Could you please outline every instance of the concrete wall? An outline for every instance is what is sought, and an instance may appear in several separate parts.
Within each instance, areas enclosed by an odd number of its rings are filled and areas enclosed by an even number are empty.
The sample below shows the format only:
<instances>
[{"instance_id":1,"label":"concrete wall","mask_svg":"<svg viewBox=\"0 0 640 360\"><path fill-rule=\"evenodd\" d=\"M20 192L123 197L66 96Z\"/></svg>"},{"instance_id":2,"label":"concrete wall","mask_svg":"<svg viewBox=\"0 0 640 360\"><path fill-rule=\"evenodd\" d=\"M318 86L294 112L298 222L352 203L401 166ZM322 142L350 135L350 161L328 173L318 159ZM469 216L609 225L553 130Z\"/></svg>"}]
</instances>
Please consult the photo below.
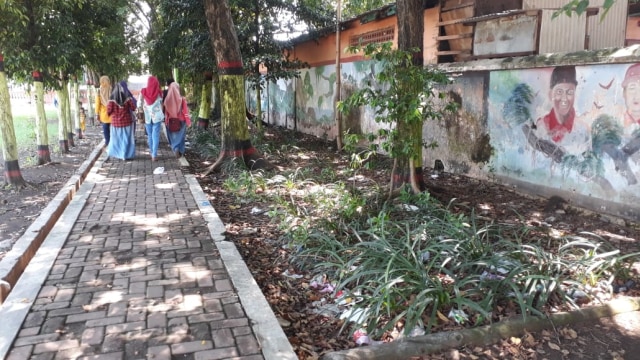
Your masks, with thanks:
<instances>
[{"instance_id":1,"label":"concrete wall","mask_svg":"<svg viewBox=\"0 0 640 360\"><path fill-rule=\"evenodd\" d=\"M461 100L461 111L455 118L441 124L428 124L425 133L448 139L445 146L437 151L425 151L424 157L427 165L440 158L450 171L468 174L475 177L493 179L513 186L524 192L542 196L559 195L583 207L635 220L640 219L640 109L640 83L640 64L630 69L640 58L640 48L636 46L595 52L583 52L498 60L491 60L444 65L440 68L459 75L449 90ZM572 97L555 95L550 84L553 68L569 65L575 69L575 93ZM575 114L572 127L563 134L548 129L544 120L554 106L559 107L561 102L572 109ZM529 100L520 103L526 112L512 111L524 97L515 89L528 89L531 95ZM465 130L476 133L473 137L459 135Z\"/></svg>"},{"instance_id":2,"label":"concrete wall","mask_svg":"<svg viewBox=\"0 0 640 360\"><path fill-rule=\"evenodd\" d=\"M446 171L499 182L512 186L519 191L539 196L559 195L576 205L636 221L640 219L640 64L632 76L627 75L630 66L640 62L640 44L629 47L453 63L436 65L455 81L441 91L460 104L459 112L440 121L427 121L423 130L425 143L437 142L438 148L423 150L423 163L430 168L438 159L444 163ZM312 68L302 70L298 79L270 83L263 93L262 107L267 123L334 140L336 133L334 104L336 93L335 36L315 44L307 43L296 46L297 56L308 54ZM367 85L377 71L379 64L357 55L342 54L340 69L342 98ZM374 109L364 107L342 117L348 132L365 134L376 131L381 126L374 121ZM575 74L574 89L563 88L563 94L556 96L551 86L553 68L570 66ZM545 125L554 121L545 118L555 106L558 114L565 110L573 114L565 132L556 124L551 135ZM363 29L357 23L346 33L347 37L371 30L370 23ZM432 24L439 9L425 10L426 24ZM434 34L433 26L425 28L426 42L433 45ZM638 96L627 86L638 79ZM249 108L255 108L254 94L247 93ZM429 50L425 47L425 59L429 58Z\"/></svg>"},{"instance_id":3,"label":"concrete wall","mask_svg":"<svg viewBox=\"0 0 640 360\"><path fill-rule=\"evenodd\" d=\"M441 160L449 172L498 181L512 186L522 192L540 196L559 195L578 206L634 220L640 220L640 94L640 64L634 72L628 69L640 59L640 45L625 48L589 51L437 65L454 79L454 83L442 90L460 104L460 112L441 121L427 121L423 131L425 143L438 142L438 148L423 150L423 160L428 168L437 160ZM335 94L335 65L322 65L302 71L300 79L272 83L264 93L263 106L269 123L334 140L336 132L333 102ZM376 71L378 64L368 60L342 64L342 93L345 98L355 89L363 87ZM575 68L575 88L573 96L562 95L556 102L550 85L553 68L568 66ZM544 118L556 104L558 114L561 105L572 108L575 114L571 128L561 135L549 133L545 127ZM379 124L375 123L373 109L365 107L344 117L345 128L354 133L368 133L379 129ZM516 89L528 89L530 96L527 101ZM513 104L522 104L520 113L514 111ZM638 91L629 90L637 84Z\"/></svg>"}]
</instances>

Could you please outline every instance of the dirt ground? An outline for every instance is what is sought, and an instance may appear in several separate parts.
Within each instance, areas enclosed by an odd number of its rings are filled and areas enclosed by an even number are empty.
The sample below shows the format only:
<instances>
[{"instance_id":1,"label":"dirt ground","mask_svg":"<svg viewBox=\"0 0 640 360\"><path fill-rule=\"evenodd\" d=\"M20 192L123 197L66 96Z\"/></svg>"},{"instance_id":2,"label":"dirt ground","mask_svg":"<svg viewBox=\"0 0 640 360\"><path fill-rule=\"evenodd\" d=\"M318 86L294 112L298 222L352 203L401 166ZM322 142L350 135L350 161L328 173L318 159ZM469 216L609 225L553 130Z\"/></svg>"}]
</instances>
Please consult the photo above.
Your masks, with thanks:
<instances>
[{"instance_id":1,"label":"dirt ground","mask_svg":"<svg viewBox=\"0 0 640 360\"><path fill-rule=\"evenodd\" d=\"M282 275L286 270L294 271L287 260L287 253L278 242L281 233L268 218L252 215L252 208L267 208L268 204L252 203L239 203L221 188L225 178L221 173L205 178L198 177L201 186L208 195L226 226L226 236L236 244L287 334L300 359L316 359L328 352L357 346L351 338L336 334L341 325L340 321L313 313L312 302L318 299L299 283L289 281ZM574 208L566 202L524 196L506 187L445 172L439 173L425 168L425 176L430 193L444 204L452 203L453 211L469 213L473 208L481 219L505 224L526 223L535 227L548 226L550 230L563 234L576 234L582 232L591 232L612 243L624 253L640 251L640 226L607 216L591 213ZM423 359L640 359L640 312L633 312L595 322L581 324L504 340L492 346L455 349L442 354L428 356ZM348 156L336 154L334 145L317 139L270 128L267 135L272 149L279 149L281 144L293 139L296 151L288 156L266 156L271 163L283 169L316 169L319 173L327 163L335 168L348 167ZM193 173L198 174L207 166L194 154L187 154ZM389 178L387 173L381 173L376 180L383 189ZM623 296L637 296L640 292L634 288Z\"/></svg>"},{"instance_id":2,"label":"dirt ground","mask_svg":"<svg viewBox=\"0 0 640 360\"><path fill-rule=\"evenodd\" d=\"M21 189L5 185L4 172L5 163L0 154L0 184L3 184L0 188L0 260L44 209L52 199L75 173L85 160L102 140L101 128L96 126L88 126L83 139L74 138L74 146L69 148L69 153L63 154L53 150L58 147L50 144L52 163L36 166L36 149L19 149L19 165L23 179L27 182L27 186Z\"/></svg>"},{"instance_id":3,"label":"dirt ground","mask_svg":"<svg viewBox=\"0 0 640 360\"><path fill-rule=\"evenodd\" d=\"M310 312L312 299L305 289L285 279L282 274L289 268L286 251L273 240L280 237L279 229L266 218L251 215L251 209L265 204L238 203L222 189L223 175L215 174L206 178L197 176L203 190L207 193L226 226L228 239L234 241L274 311L300 359L316 359L328 352L357 346L351 338L336 333L340 326L338 320ZM430 193L445 204L454 199L454 211L467 212L474 208L481 217L500 223L526 222L533 225L544 223L565 234L586 231L596 233L625 252L639 251L640 227L636 224L575 209L570 204L551 202L521 195L510 189L490 183L444 172L437 175L426 168L426 176ZM635 312L596 321L504 340L492 346L455 349L442 354L432 355L425 359L640 359L640 316ZM86 140L78 139L68 155L52 154L54 163L42 166L29 166L29 150L20 154L22 176L30 185L19 191L6 187L0 188L0 258L23 233L101 140L99 127L89 127ZM337 154L331 145L320 140L301 136L282 135L282 131L269 128L267 137L275 149L280 148L278 143L295 139L298 152L307 156L273 157L268 160L284 168L298 168L322 163L343 166L347 164L347 157ZM207 166L197 154L187 153L191 172L197 175ZM638 289L633 289L625 295L638 296ZM386 183L388 179L384 173L379 180Z\"/></svg>"}]
</instances>

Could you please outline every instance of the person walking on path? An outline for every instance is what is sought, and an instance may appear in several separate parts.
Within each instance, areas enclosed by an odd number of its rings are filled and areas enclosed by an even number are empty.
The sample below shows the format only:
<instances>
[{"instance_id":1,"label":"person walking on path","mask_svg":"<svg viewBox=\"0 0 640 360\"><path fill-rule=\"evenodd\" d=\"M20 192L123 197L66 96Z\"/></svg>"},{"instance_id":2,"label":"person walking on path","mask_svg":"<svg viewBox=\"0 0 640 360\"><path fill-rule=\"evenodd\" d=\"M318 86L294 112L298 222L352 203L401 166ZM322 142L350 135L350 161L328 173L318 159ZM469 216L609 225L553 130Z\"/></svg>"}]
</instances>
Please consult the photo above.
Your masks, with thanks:
<instances>
[{"instance_id":1,"label":"person walking on path","mask_svg":"<svg viewBox=\"0 0 640 360\"><path fill-rule=\"evenodd\" d=\"M97 95L96 96L96 113L98 118L102 125L102 129L105 142L105 146L109 147L108 146L110 142L110 129L111 121L110 117L107 112L107 107L111 94L111 82L108 76L102 76L100 79L100 87Z\"/></svg>"},{"instance_id":2,"label":"person walking on path","mask_svg":"<svg viewBox=\"0 0 640 360\"><path fill-rule=\"evenodd\" d=\"M137 100L128 88L128 86L126 80L122 80L121 82L120 80L120 84L124 90L126 96L132 99L134 107L134 110L131 111L133 129L134 137L135 139L136 121L136 114L135 109L137 109L138 105Z\"/></svg>"},{"instance_id":3,"label":"person walking on path","mask_svg":"<svg viewBox=\"0 0 640 360\"><path fill-rule=\"evenodd\" d=\"M144 111L145 125L148 141L148 145L152 161L156 161L157 159L158 149L162 124L165 119L162 108L162 95L158 79L154 76L150 76L147 81L147 86L141 90L141 104Z\"/></svg>"},{"instance_id":4,"label":"person walking on path","mask_svg":"<svg viewBox=\"0 0 640 360\"><path fill-rule=\"evenodd\" d=\"M115 83L107 108L107 112L111 119L111 140L109 144L108 151L109 156L124 160L132 160L135 155L135 142L133 126L135 119L132 115L135 109L133 97L127 96L126 91L120 83Z\"/></svg>"},{"instance_id":5,"label":"person walking on path","mask_svg":"<svg viewBox=\"0 0 640 360\"><path fill-rule=\"evenodd\" d=\"M179 83L174 82L169 85L169 87L166 98L164 99L165 113L165 122L167 126L167 134L172 150L178 159L185 153L186 128L191 125L191 123L188 106L185 98L180 95ZM174 130L170 124L175 119L179 119L179 126Z\"/></svg>"}]
</instances>

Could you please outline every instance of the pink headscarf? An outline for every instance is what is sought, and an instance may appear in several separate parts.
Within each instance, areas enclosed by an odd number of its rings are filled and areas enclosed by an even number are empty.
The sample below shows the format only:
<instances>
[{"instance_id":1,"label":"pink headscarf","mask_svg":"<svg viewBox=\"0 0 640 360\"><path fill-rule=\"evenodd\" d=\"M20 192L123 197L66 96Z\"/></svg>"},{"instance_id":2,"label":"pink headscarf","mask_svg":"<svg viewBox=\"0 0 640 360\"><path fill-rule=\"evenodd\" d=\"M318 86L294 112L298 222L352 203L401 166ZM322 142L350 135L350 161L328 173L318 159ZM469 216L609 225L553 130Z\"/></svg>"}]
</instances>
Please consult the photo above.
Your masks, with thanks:
<instances>
[{"instance_id":1,"label":"pink headscarf","mask_svg":"<svg viewBox=\"0 0 640 360\"><path fill-rule=\"evenodd\" d=\"M168 118L180 118L179 113L181 112L182 98L180 94L180 90L179 86L176 82L172 82L169 86L168 90L164 103L166 114Z\"/></svg>"},{"instance_id":2,"label":"pink headscarf","mask_svg":"<svg viewBox=\"0 0 640 360\"><path fill-rule=\"evenodd\" d=\"M154 76L149 76L146 88L142 89L141 92L144 98L147 105L152 105L161 94L161 92L158 79Z\"/></svg>"}]
</instances>

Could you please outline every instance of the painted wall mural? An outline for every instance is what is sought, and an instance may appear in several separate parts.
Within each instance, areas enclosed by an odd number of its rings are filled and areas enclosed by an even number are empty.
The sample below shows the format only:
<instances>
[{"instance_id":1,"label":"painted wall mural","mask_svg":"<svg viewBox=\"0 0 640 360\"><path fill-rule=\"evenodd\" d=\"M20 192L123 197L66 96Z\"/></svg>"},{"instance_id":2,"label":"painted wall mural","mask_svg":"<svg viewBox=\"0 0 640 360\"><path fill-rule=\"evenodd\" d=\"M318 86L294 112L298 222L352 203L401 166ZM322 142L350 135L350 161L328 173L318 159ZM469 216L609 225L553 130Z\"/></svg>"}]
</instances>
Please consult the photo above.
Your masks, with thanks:
<instances>
[{"instance_id":1,"label":"painted wall mural","mask_svg":"<svg viewBox=\"0 0 640 360\"><path fill-rule=\"evenodd\" d=\"M563 191L628 204L638 204L640 187L640 64L609 64L588 66L560 66L549 68L502 71L491 72L488 99L488 120L491 143L494 150L489 166L496 174Z\"/></svg>"},{"instance_id":2,"label":"painted wall mural","mask_svg":"<svg viewBox=\"0 0 640 360\"><path fill-rule=\"evenodd\" d=\"M291 80L280 80L275 83L270 82L262 93L261 103L263 113L268 114L265 120L272 124L293 129L294 119L312 134L318 136L335 135L331 132L335 125L334 103L336 76L335 65L325 65L301 70L299 78ZM376 67L374 61L360 61L341 64L342 76L342 98L346 97L356 89L366 86L368 80L373 78ZM366 119L374 119L373 109L364 108L359 116L357 125L360 131L364 127L368 131L372 130ZM255 111L256 104L255 91L247 85L246 98L248 107Z\"/></svg>"}]
</instances>

